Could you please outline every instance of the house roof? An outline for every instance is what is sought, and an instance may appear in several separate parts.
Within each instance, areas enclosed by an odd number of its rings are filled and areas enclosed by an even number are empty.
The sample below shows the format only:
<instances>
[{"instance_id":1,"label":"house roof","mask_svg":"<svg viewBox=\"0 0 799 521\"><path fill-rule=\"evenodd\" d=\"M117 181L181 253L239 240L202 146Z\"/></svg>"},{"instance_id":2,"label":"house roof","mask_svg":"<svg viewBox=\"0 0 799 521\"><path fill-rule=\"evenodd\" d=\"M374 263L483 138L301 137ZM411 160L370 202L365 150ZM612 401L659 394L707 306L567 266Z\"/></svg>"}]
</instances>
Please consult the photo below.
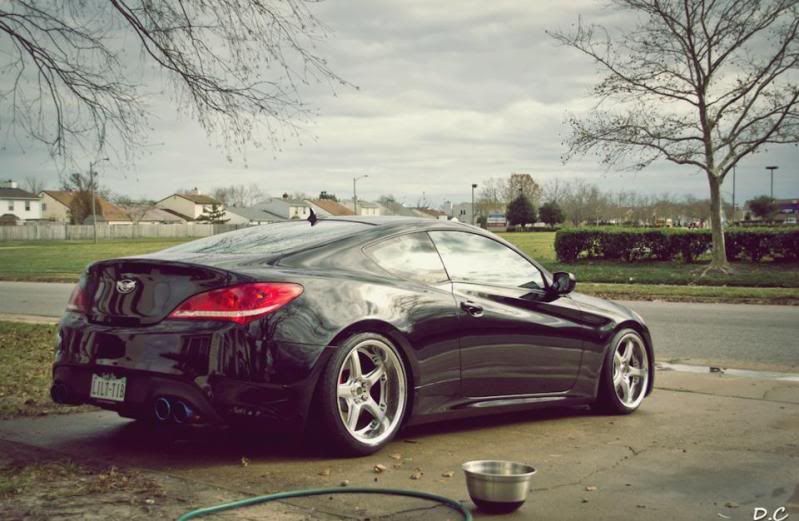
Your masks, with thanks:
<instances>
[{"instance_id":1,"label":"house roof","mask_svg":"<svg viewBox=\"0 0 799 521\"><path fill-rule=\"evenodd\" d=\"M381 203L383 207L387 209L392 215L398 216L415 217L419 216L412 209L404 207L402 204L394 201L385 201L387 202ZM360 206L360 200L359 203Z\"/></svg>"},{"instance_id":2,"label":"house roof","mask_svg":"<svg viewBox=\"0 0 799 521\"><path fill-rule=\"evenodd\" d=\"M18 188L0 188L0 199L19 199L34 200L38 200L38 197L34 194Z\"/></svg>"},{"instance_id":3,"label":"house roof","mask_svg":"<svg viewBox=\"0 0 799 521\"><path fill-rule=\"evenodd\" d=\"M186 219L172 212L153 206L149 206L145 207L133 205L121 206L121 208L128 213L132 220L138 222L185 223Z\"/></svg>"},{"instance_id":4,"label":"house roof","mask_svg":"<svg viewBox=\"0 0 799 521\"><path fill-rule=\"evenodd\" d=\"M203 205L210 204L222 205L222 202L210 196L202 194L186 193L175 193L157 202L161 202L169 198L174 196L181 197L194 203Z\"/></svg>"},{"instance_id":5,"label":"house roof","mask_svg":"<svg viewBox=\"0 0 799 521\"><path fill-rule=\"evenodd\" d=\"M415 210L423 214L424 214L437 218L443 216L447 216L447 213L439 210L428 208L416 208Z\"/></svg>"},{"instance_id":6,"label":"house roof","mask_svg":"<svg viewBox=\"0 0 799 521\"><path fill-rule=\"evenodd\" d=\"M227 207L225 212L237 215L246 219L257 222L266 221L283 221L287 220L286 218L269 211L262 205L256 205L252 207Z\"/></svg>"},{"instance_id":7,"label":"house roof","mask_svg":"<svg viewBox=\"0 0 799 521\"><path fill-rule=\"evenodd\" d=\"M108 221L131 221L130 216L122 209L97 194L97 200L99 204L98 213ZM69 208L77 192L71 191L48 191L41 192L46 194L63 205Z\"/></svg>"},{"instance_id":8,"label":"house roof","mask_svg":"<svg viewBox=\"0 0 799 521\"><path fill-rule=\"evenodd\" d=\"M328 199L316 199L308 201L312 204L320 208L331 215L336 216L341 216L354 215L353 211L345 206L335 201Z\"/></svg>"}]
</instances>

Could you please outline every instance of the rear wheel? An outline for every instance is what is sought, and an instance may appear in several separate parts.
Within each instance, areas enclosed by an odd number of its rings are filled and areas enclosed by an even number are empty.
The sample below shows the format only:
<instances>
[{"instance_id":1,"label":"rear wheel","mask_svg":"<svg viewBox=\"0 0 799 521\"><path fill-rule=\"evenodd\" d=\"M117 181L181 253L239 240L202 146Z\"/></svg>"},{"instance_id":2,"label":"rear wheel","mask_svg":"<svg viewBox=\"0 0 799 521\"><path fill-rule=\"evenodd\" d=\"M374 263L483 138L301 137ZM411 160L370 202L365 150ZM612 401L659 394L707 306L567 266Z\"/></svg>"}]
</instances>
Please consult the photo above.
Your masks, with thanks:
<instances>
[{"instance_id":1,"label":"rear wheel","mask_svg":"<svg viewBox=\"0 0 799 521\"><path fill-rule=\"evenodd\" d=\"M649 357L644 341L638 333L631 329L625 329L620 331L614 336L607 353L601 376L597 400L595 405L602 411L615 414L629 414L638 408L646 395L649 383L650 373Z\"/></svg>"},{"instance_id":2,"label":"rear wheel","mask_svg":"<svg viewBox=\"0 0 799 521\"><path fill-rule=\"evenodd\" d=\"M391 341L381 335L370 333L361 333L351 337L340 346L325 368L318 390L318 411L320 423L325 435L322 439L338 452L354 455L367 455L379 450L391 440L399 429L406 410L407 398L407 379L404 366L398 351Z\"/></svg>"}]
</instances>

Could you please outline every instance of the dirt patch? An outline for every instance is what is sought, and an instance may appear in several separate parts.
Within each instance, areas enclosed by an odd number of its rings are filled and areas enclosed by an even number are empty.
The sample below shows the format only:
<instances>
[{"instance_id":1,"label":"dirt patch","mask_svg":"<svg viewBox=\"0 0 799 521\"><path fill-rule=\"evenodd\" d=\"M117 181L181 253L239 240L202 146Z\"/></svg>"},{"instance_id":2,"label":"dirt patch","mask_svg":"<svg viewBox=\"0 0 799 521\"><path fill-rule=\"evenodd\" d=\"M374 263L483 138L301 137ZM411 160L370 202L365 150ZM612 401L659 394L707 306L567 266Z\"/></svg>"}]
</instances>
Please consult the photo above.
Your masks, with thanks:
<instances>
[{"instance_id":1,"label":"dirt patch","mask_svg":"<svg viewBox=\"0 0 799 521\"><path fill-rule=\"evenodd\" d=\"M216 487L192 480L175 477L164 473L118 467L100 462L83 461L16 443L0 440L0 518L4 521L70 521L78 519L83 521L132 520L152 521L175 520L181 515L195 509L242 499L244 495L237 491ZM263 505L220 513L208 518L225 520L266 519L273 521L321 521L335 519L311 508L297 507L283 503Z\"/></svg>"}]
</instances>

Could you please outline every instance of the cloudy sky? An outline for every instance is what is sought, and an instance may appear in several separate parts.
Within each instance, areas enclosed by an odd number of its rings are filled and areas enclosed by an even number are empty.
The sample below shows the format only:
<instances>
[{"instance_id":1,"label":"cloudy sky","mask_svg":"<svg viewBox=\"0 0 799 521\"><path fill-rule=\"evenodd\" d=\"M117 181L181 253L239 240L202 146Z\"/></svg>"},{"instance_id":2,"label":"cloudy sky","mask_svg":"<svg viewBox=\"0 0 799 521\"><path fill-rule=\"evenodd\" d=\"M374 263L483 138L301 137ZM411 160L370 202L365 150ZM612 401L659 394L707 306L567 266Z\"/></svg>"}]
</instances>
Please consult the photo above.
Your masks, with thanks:
<instances>
[{"instance_id":1,"label":"cloudy sky","mask_svg":"<svg viewBox=\"0 0 799 521\"><path fill-rule=\"evenodd\" d=\"M235 155L230 162L191 118L178 115L168 100L154 96L150 103L157 113L147 152L134 163L106 163L99 168L103 184L120 194L158 199L180 188L197 186L206 193L218 185L258 183L266 193L329 191L341 197L352 197L352 176L369 175L358 183L359 197L374 198L387 193L414 205L424 194L431 203L469 200L471 183L516 172L529 172L536 181L582 178L609 190L635 190L646 193L707 195L706 178L691 169L662 163L638 173L607 171L592 157L561 163L565 115L590 109L592 102L587 96L600 75L592 63L575 51L557 46L544 31L569 28L581 15L587 22L618 22L604 4L587 0L565 2L473 1L447 2L414 1L330 0L312 8L328 29L329 37L320 49L334 71L359 88L312 87L303 94L320 113L303 131L299 140L289 140L281 151L248 149L246 162ZM770 190L765 165L780 165L774 184L777 197L799 197L799 150L794 147L778 147L750 158L740 165L736 176L739 201ZM0 176L18 179L33 175L57 186L58 168L39 144L8 144L0 153Z\"/></svg>"}]
</instances>

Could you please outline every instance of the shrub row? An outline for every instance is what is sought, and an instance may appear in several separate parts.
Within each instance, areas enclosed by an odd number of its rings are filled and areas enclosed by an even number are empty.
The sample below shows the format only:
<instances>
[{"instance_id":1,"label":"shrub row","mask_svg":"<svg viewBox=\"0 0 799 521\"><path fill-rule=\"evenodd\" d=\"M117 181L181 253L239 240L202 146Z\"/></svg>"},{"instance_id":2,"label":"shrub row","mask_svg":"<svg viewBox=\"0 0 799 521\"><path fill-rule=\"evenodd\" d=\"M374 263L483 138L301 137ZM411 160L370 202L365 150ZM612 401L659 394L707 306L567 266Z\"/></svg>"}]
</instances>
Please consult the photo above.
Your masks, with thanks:
<instances>
[{"instance_id":1,"label":"shrub row","mask_svg":"<svg viewBox=\"0 0 799 521\"><path fill-rule=\"evenodd\" d=\"M558 260L562 262L573 262L579 258L587 258L632 261L643 260L673 260L679 257L685 262L693 262L701 255L712 250L712 236L710 230L669 229L665 228L627 228L590 227L563 229L557 231L555 239L555 248ZM725 231L727 258L731 260L748 259L755 262L767 257L777 260L799 260L799 229L761 228L756 229L732 228Z\"/></svg>"}]
</instances>

